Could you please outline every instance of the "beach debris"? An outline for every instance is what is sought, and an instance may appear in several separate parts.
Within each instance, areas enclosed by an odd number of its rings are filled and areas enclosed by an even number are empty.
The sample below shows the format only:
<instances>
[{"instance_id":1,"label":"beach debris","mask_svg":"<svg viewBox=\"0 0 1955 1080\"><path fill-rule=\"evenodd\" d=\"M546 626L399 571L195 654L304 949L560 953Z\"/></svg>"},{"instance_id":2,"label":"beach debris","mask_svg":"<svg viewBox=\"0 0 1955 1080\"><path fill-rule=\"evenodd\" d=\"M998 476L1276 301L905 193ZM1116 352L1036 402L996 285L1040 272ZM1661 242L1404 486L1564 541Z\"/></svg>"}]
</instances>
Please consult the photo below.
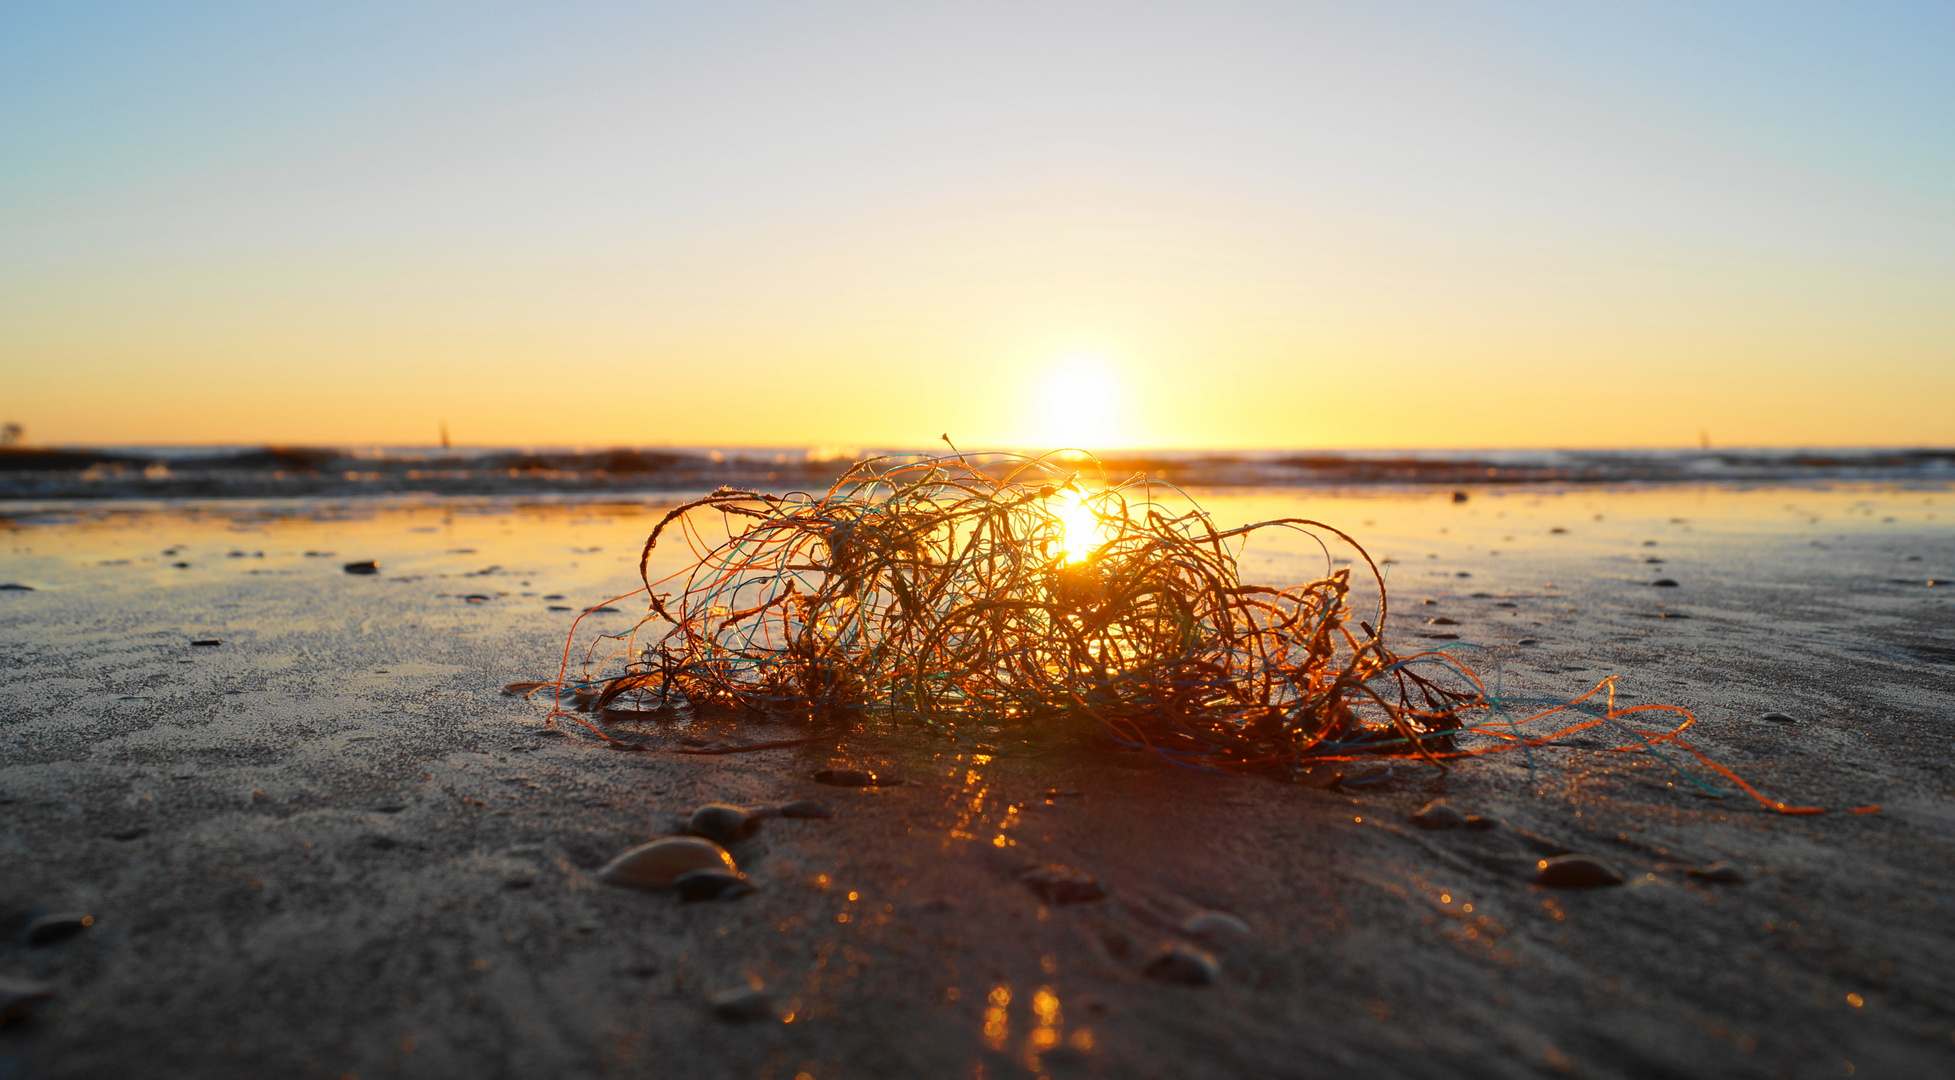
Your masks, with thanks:
<instances>
[{"instance_id":1,"label":"beach debris","mask_svg":"<svg viewBox=\"0 0 1955 1080\"><path fill-rule=\"evenodd\" d=\"M1443 626L1448 626L1459 625L1457 621L1449 617L1440 616L1426 620L1428 625Z\"/></svg>"},{"instance_id":2,"label":"beach debris","mask_svg":"<svg viewBox=\"0 0 1955 1080\"><path fill-rule=\"evenodd\" d=\"M1747 880L1741 871L1724 861L1720 860L1701 867L1685 868L1684 872L1687 876L1702 881L1718 884L1744 884Z\"/></svg>"},{"instance_id":3,"label":"beach debris","mask_svg":"<svg viewBox=\"0 0 1955 1080\"><path fill-rule=\"evenodd\" d=\"M1027 871L1018 875L1018 879L1049 904L1061 905L1088 902L1104 898L1108 893L1107 887L1090 875L1056 863L1048 866Z\"/></svg>"},{"instance_id":4,"label":"beach debris","mask_svg":"<svg viewBox=\"0 0 1955 1080\"><path fill-rule=\"evenodd\" d=\"M469 594L461 597L465 603L476 604L487 603L493 600L493 597L485 594Z\"/></svg>"},{"instance_id":5,"label":"beach debris","mask_svg":"<svg viewBox=\"0 0 1955 1080\"><path fill-rule=\"evenodd\" d=\"M1252 930L1245 921L1235 915L1221 911L1208 910L1195 913L1180 924L1181 931L1194 937L1211 939L1246 938L1251 936Z\"/></svg>"},{"instance_id":6,"label":"beach debris","mask_svg":"<svg viewBox=\"0 0 1955 1080\"><path fill-rule=\"evenodd\" d=\"M733 859L720 845L701 837L669 837L629 849L616 857L599 871L597 878L603 883L655 892L670 885L682 874L698 869L715 869L737 874L738 869Z\"/></svg>"},{"instance_id":7,"label":"beach debris","mask_svg":"<svg viewBox=\"0 0 1955 1080\"><path fill-rule=\"evenodd\" d=\"M1578 697L1517 716L1461 658L1436 646L1401 655L1387 646L1388 597L1383 571L1352 535L1321 521L1285 517L1224 529L1176 488L1138 476L1115 483L1090 455L948 454L871 457L854 464L822 495L722 488L667 511L644 541L639 568L648 612L631 628L596 634L585 650L583 679L571 678L569 647L555 683L565 687L545 721L579 723L612 749L645 748L598 726L594 719L671 700L794 716L820 730L825 719L912 722L983 748L1010 741L1033 752L1085 737L1113 754L1216 771L1262 772L1309 784L1312 764L1413 757L1444 770L1460 759L1543 747L1604 724L1623 750L1648 752L1712 798L1727 781L1780 814L1828 813L1771 799L1682 737L1698 718L1670 704L1620 705L1614 676ZM1245 544L1274 533L1324 545L1324 577L1285 589L1242 582L1239 558ZM677 538L696 554L690 566L654 582L651 569L659 543ZM829 768L814 774L819 783L863 787L902 782L859 768ZM1693 775L1699 765L1723 781ZM622 673L597 676L618 661Z\"/></svg>"},{"instance_id":8,"label":"beach debris","mask_svg":"<svg viewBox=\"0 0 1955 1080\"><path fill-rule=\"evenodd\" d=\"M709 1003L715 1014L724 1019L741 1022L769 1019L774 1016L774 1007L771 997L762 988L749 986L736 988L710 995Z\"/></svg>"},{"instance_id":9,"label":"beach debris","mask_svg":"<svg viewBox=\"0 0 1955 1080\"><path fill-rule=\"evenodd\" d=\"M1413 823L1423 829L1438 831L1465 827L1469 823L1466 815L1442 800L1433 800L1412 815Z\"/></svg>"},{"instance_id":10,"label":"beach debris","mask_svg":"<svg viewBox=\"0 0 1955 1080\"><path fill-rule=\"evenodd\" d=\"M723 803L709 803L697 808L688 819L687 828L692 835L706 838L725 847L752 837L761 827L761 818L740 807Z\"/></svg>"},{"instance_id":11,"label":"beach debris","mask_svg":"<svg viewBox=\"0 0 1955 1080\"><path fill-rule=\"evenodd\" d=\"M371 560L345 563L343 569L345 573L359 575L369 575L376 574L379 570L378 562Z\"/></svg>"},{"instance_id":12,"label":"beach debris","mask_svg":"<svg viewBox=\"0 0 1955 1080\"><path fill-rule=\"evenodd\" d=\"M1654 580L1649 584L1653 587L1658 587L1669 588L1680 587L1676 580L1668 578L1662 578Z\"/></svg>"},{"instance_id":13,"label":"beach debris","mask_svg":"<svg viewBox=\"0 0 1955 1080\"><path fill-rule=\"evenodd\" d=\"M820 770L811 775L815 782L832 786L847 787L872 787L900 785L902 780L896 777L888 776L871 771L845 768L831 768Z\"/></svg>"},{"instance_id":14,"label":"beach debris","mask_svg":"<svg viewBox=\"0 0 1955 1080\"><path fill-rule=\"evenodd\" d=\"M54 992L52 984L40 981L9 976L0 976L0 1023L19 1015L32 1004L52 996Z\"/></svg>"},{"instance_id":15,"label":"beach debris","mask_svg":"<svg viewBox=\"0 0 1955 1080\"><path fill-rule=\"evenodd\" d=\"M1583 888L1622 885L1625 879L1615 867L1598 857L1579 854L1569 854L1538 860L1535 882L1545 886L1559 888Z\"/></svg>"},{"instance_id":16,"label":"beach debris","mask_svg":"<svg viewBox=\"0 0 1955 1080\"><path fill-rule=\"evenodd\" d=\"M1762 715L1760 719L1766 721L1781 723L1797 723L1798 719L1786 713L1778 711L1772 711Z\"/></svg>"},{"instance_id":17,"label":"beach debris","mask_svg":"<svg viewBox=\"0 0 1955 1080\"><path fill-rule=\"evenodd\" d=\"M780 805L778 809L780 817L796 819L824 819L833 817L833 812L822 803L812 800L795 800Z\"/></svg>"},{"instance_id":18,"label":"beach debris","mask_svg":"<svg viewBox=\"0 0 1955 1080\"><path fill-rule=\"evenodd\" d=\"M18 583L8 583L0 584L0 591L36 591L33 587Z\"/></svg>"},{"instance_id":19,"label":"beach debris","mask_svg":"<svg viewBox=\"0 0 1955 1080\"><path fill-rule=\"evenodd\" d=\"M222 643L221 639L200 639L189 642L194 647L220 647Z\"/></svg>"},{"instance_id":20,"label":"beach debris","mask_svg":"<svg viewBox=\"0 0 1955 1080\"><path fill-rule=\"evenodd\" d=\"M527 694L549 684L540 682L515 682L505 685L502 692L505 696L519 696Z\"/></svg>"},{"instance_id":21,"label":"beach debris","mask_svg":"<svg viewBox=\"0 0 1955 1080\"><path fill-rule=\"evenodd\" d=\"M76 936L94 924L96 920L92 914L77 912L63 912L44 915L31 921L24 932L23 939L28 945L37 947L55 944Z\"/></svg>"},{"instance_id":22,"label":"beach debris","mask_svg":"<svg viewBox=\"0 0 1955 1080\"><path fill-rule=\"evenodd\" d=\"M1455 490L1451 496L1452 503L1464 503L1470 500L1467 492L1459 490Z\"/></svg>"},{"instance_id":23,"label":"beach debris","mask_svg":"<svg viewBox=\"0 0 1955 1080\"><path fill-rule=\"evenodd\" d=\"M672 886L683 901L731 900L757 891L744 875L717 868L703 868L685 872L673 880Z\"/></svg>"},{"instance_id":24,"label":"beach debris","mask_svg":"<svg viewBox=\"0 0 1955 1080\"><path fill-rule=\"evenodd\" d=\"M1142 967L1142 972L1148 977L1171 983L1190 986L1212 985L1220 980L1221 968L1214 956L1202 950L1180 943L1170 943L1159 948Z\"/></svg>"}]
</instances>

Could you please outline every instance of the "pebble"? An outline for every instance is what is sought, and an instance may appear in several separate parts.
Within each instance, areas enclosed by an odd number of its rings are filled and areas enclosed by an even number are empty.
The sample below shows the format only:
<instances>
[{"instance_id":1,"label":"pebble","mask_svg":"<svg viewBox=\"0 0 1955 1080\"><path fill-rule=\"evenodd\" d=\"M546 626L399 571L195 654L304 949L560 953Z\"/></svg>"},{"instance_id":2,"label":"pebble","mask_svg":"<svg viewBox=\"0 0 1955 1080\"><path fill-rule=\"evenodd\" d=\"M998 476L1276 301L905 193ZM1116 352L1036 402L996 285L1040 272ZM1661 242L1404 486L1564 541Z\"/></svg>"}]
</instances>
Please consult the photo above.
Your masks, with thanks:
<instances>
[{"instance_id":1,"label":"pebble","mask_svg":"<svg viewBox=\"0 0 1955 1080\"><path fill-rule=\"evenodd\" d=\"M1215 958L1206 952L1183 944L1176 943L1164 946L1153 955L1141 969L1149 977L1172 983L1191 986L1212 985L1220 980L1220 968Z\"/></svg>"},{"instance_id":2,"label":"pebble","mask_svg":"<svg viewBox=\"0 0 1955 1080\"><path fill-rule=\"evenodd\" d=\"M1723 861L1718 861L1699 868L1689 868L1685 870L1686 875L1699 880L1719 884L1744 884L1746 880L1743 874L1734 867Z\"/></svg>"},{"instance_id":3,"label":"pebble","mask_svg":"<svg viewBox=\"0 0 1955 1080\"><path fill-rule=\"evenodd\" d=\"M1537 864L1536 883L1546 886L1561 888L1583 888L1624 884L1624 877L1617 869L1602 859L1589 855L1571 854L1540 860Z\"/></svg>"},{"instance_id":4,"label":"pebble","mask_svg":"<svg viewBox=\"0 0 1955 1080\"><path fill-rule=\"evenodd\" d=\"M1796 718L1783 712L1774 711L1764 714L1761 718L1762 720L1781 723L1798 723Z\"/></svg>"},{"instance_id":5,"label":"pebble","mask_svg":"<svg viewBox=\"0 0 1955 1080\"><path fill-rule=\"evenodd\" d=\"M1467 826L1468 816L1442 800L1434 800L1412 815L1412 822L1420 828L1434 831L1461 828Z\"/></svg>"},{"instance_id":6,"label":"pebble","mask_svg":"<svg viewBox=\"0 0 1955 1080\"><path fill-rule=\"evenodd\" d=\"M764 990L748 987L742 987L713 994L709 1000L713 1011L722 1018L737 1021L751 1021L771 1018L775 1013L772 999Z\"/></svg>"},{"instance_id":7,"label":"pebble","mask_svg":"<svg viewBox=\"0 0 1955 1080\"><path fill-rule=\"evenodd\" d=\"M1061 905L1093 901L1105 897L1108 893L1106 887L1092 876L1061 865L1053 865L1021 873L1018 878L1049 904Z\"/></svg>"},{"instance_id":8,"label":"pebble","mask_svg":"<svg viewBox=\"0 0 1955 1080\"><path fill-rule=\"evenodd\" d=\"M1673 579L1665 578L1660 578L1650 583L1652 587L1679 587L1679 583Z\"/></svg>"},{"instance_id":9,"label":"pebble","mask_svg":"<svg viewBox=\"0 0 1955 1080\"><path fill-rule=\"evenodd\" d=\"M1449 617L1439 616L1427 620L1428 625L1447 626L1458 625L1457 621Z\"/></svg>"},{"instance_id":10,"label":"pebble","mask_svg":"<svg viewBox=\"0 0 1955 1080\"><path fill-rule=\"evenodd\" d=\"M833 786L846 787L872 787L897 785L902 782L899 778L884 776L871 771L852 769L831 769L818 770L812 777L815 782Z\"/></svg>"},{"instance_id":11,"label":"pebble","mask_svg":"<svg viewBox=\"0 0 1955 1080\"><path fill-rule=\"evenodd\" d=\"M377 562L372 560L344 564L343 571L349 574L370 575L377 573L379 569Z\"/></svg>"},{"instance_id":12,"label":"pebble","mask_svg":"<svg viewBox=\"0 0 1955 1080\"><path fill-rule=\"evenodd\" d=\"M1227 938L1245 938L1251 936L1251 929L1245 921L1230 913L1218 911L1202 911L1181 922L1181 928L1183 932L1195 937L1216 939Z\"/></svg>"},{"instance_id":13,"label":"pebble","mask_svg":"<svg viewBox=\"0 0 1955 1080\"><path fill-rule=\"evenodd\" d=\"M24 939L29 946L42 946L51 945L75 936L95 923L94 915L77 912L64 912L45 915L33 920L26 929Z\"/></svg>"},{"instance_id":14,"label":"pebble","mask_svg":"<svg viewBox=\"0 0 1955 1080\"><path fill-rule=\"evenodd\" d=\"M1469 501L1469 495L1464 491L1455 490L1451 496L1451 501L1455 503L1463 503Z\"/></svg>"},{"instance_id":15,"label":"pebble","mask_svg":"<svg viewBox=\"0 0 1955 1080\"><path fill-rule=\"evenodd\" d=\"M653 891L665 888L686 872L702 869L716 869L737 874L737 865L723 848L709 840L696 837L670 837L632 848L619 855L599 871L597 879L607 884Z\"/></svg>"},{"instance_id":16,"label":"pebble","mask_svg":"<svg viewBox=\"0 0 1955 1080\"><path fill-rule=\"evenodd\" d=\"M53 996L53 988L51 984L34 980L5 976L0 976L0 1019L14 1016L36 1001Z\"/></svg>"},{"instance_id":17,"label":"pebble","mask_svg":"<svg viewBox=\"0 0 1955 1080\"><path fill-rule=\"evenodd\" d=\"M199 640L193 640L190 644L194 647L217 647L222 645L221 639L201 639Z\"/></svg>"},{"instance_id":18,"label":"pebble","mask_svg":"<svg viewBox=\"0 0 1955 1080\"><path fill-rule=\"evenodd\" d=\"M36 591L31 587L23 584L15 583L0 584L0 591Z\"/></svg>"},{"instance_id":19,"label":"pebble","mask_svg":"<svg viewBox=\"0 0 1955 1080\"><path fill-rule=\"evenodd\" d=\"M675 878L672 884L682 901L721 900L732 900L757 891L744 875L717 868L706 868L686 872Z\"/></svg>"},{"instance_id":20,"label":"pebble","mask_svg":"<svg viewBox=\"0 0 1955 1080\"><path fill-rule=\"evenodd\" d=\"M112 831L108 834L109 838L119 841L132 841L140 838L146 834L146 830L139 827L131 827Z\"/></svg>"},{"instance_id":21,"label":"pebble","mask_svg":"<svg viewBox=\"0 0 1955 1080\"><path fill-rule=\"evenodd\" d=\"M1539 639L1533 638L1522 638L1517 643L1518 645L1525 646L1534 645L1539 643Z\"/></svg>"},{"instance_id":22,"label":"pebble","mask_svg":"<svg viewBox=\"0 0 1955 1080\"><path fill-rule=\"evenodd\" d=\"M692 834L709 839L724 847L752 837L761 827L761 818L740 807L722 803L709 803L698 808L689 818L687 827Z\"/></svg>"},{"instance_id":23,"label":"pebble","mask_svg":"<svg viewBox=\"0 0 1955 1080\"><path fill-rule=\"evenodd\" d=\"M798 819L824 819L833 817L832 811L824 804L811 800L796 800L780 805L779 810L780 817Z\"/></svg>"}]
</instances>

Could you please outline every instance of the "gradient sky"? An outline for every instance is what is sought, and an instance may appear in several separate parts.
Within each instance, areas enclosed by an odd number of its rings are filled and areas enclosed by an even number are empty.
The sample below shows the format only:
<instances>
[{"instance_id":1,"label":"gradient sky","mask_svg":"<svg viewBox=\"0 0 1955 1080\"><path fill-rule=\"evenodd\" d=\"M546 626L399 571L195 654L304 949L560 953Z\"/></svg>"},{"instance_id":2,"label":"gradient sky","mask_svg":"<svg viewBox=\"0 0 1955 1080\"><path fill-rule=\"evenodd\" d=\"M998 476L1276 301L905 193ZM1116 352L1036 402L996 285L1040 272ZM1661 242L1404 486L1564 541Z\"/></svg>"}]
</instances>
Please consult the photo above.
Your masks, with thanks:
<instances>
[{"instance_id":1,"label":"gradient sky","mask_svg":"<svg viewBox=\"0 0 1955 1080\"><path fill-rule=\"evenodd\" d=\"M1955 6L1947 3L1260 3L912 3L12 4L0 7L0 413L39 443L429 443L444 420L461 444L928 445L944 430L965 445L1216 446L1617 446L1742 445L1955 445Z\"/></svg>"}]
</instances>

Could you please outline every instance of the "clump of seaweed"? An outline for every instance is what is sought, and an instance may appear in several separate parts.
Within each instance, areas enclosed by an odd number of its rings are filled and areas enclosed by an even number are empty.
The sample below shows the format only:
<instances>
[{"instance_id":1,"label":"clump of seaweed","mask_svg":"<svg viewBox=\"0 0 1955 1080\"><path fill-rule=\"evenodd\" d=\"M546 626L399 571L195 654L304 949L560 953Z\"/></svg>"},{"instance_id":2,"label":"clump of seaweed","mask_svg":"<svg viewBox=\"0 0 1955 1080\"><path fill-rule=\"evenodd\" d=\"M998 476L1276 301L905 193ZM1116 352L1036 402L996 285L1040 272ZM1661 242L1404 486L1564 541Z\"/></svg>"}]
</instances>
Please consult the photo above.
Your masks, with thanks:
<instances>
[{"instance_id":1,"label":"clump of seaweed","mask_svg":"<svg viewBox=\"0 0 1955 1080\"><path fill-rule=\"evenodd\" d=\"M649 612L608 657L587 653L586 670L622 658L622 675L554 683L559 697L550 719L572 718L608 740L614 736L562 707L566 690L580 711L626 720L711 704L820 718L846 714L919 723L975 743L1001 731L1056 737L1094 733L1195 768L1297 775L1315 763L1417 758L1443 769L1451 759L1539 747L1604 724L1625 739L1615 750L1654 753L1708 793L1723 795L1665 758L1659 744L1678 746L1780 813L1824 812L1769 800L1679 737L1696 718L1668 704L1616 708L1613 678L1573 702L1522 701L1491 692L1449 648L1397 655L1385 643L1389 610L1385 576L1357 540L1323 521L1285 517L1221 530L1185 493L1141 477L1111 483L1090 457L952 454L864 459L820 495L720 489L664 514L645 542L639 565ZM1325 552L1325 574L1284 589L1241 581L1238 555L1248 539L1281 530L1310 538ZM676 537L690 546L694 562L670 578L650 579L653 552ZM1681 716L1671 731L1645 731L1624 721L1647 711ZM1586 717L1546 733L1531 728L1566 711ZM700 522L717 514L725 538L710 540ZM1333 542L1354 555L1342 569L1330 558Z\"/></svg>"}]
</instances>

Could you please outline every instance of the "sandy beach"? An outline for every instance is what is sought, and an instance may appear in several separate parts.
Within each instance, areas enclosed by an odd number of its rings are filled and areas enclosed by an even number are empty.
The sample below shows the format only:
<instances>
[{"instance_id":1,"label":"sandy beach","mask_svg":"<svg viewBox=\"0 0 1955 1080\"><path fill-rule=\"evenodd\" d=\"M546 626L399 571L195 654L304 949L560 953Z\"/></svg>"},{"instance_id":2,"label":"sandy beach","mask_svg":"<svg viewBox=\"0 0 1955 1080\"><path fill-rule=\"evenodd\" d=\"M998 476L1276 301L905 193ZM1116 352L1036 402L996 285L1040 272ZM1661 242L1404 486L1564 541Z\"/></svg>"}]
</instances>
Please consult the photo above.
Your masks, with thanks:
<instances>
[{"instance_id":1,"label":"sandy beach","mask_svg":"<svg viewBox=\"0 0 1955 1080\"><path fill-rule=\"evenodd\" d=\"M541 723L548 707L501 692L506 683L554 678L574 614L634 588L638 546L665 503L477 500L178 505L20 504L8 511L0 599L5 739L0 741L0 975L49 988L0 1026L0 1079L102 1077L961 1077L1923 1077L1955 1074L1955 490L1923 485L1480 487L1459 503L1447 488L1220 490L1201 497L1223 522L1301 513L1339 524L1389 559L1395 631L1410 649L1444 617L1462 658L1509 694L1569 700L1615 674L1623 700L1692 709L1696 745L1774 798L1836 812L1780 817L1700 767L1718 799L1648 753L1612 754L1592 740L1436 769L1401 765L1293 782L1198 773L1090 741L1038 753L866 725L802 746L746 753L683 753L808 735L792 722L718 714L620 729L648 749L626 753ZM833 817L771 820L731 851L758 890L737 900L692 902L600 884L595 871L626 847L673 834L701 803L775 804L818 800ZM1571 851L1605 858L1628 878L1618 887L1555 890L1532 883L1538 859ZM1300 546L1246 552L1244 578L1282 584L1323 572L1322 557ZM1214 957L1220 978L1192 986L1147 973L1158 950L1176 944ZM1050 903L1020 875L1055 864L1097 880L1103 898ZM1488 829L1422 830L1410 816L1435 798L1496 823ZM828 767L875 769L901 784L841 789L811 779ZM766 994L747 1019L723 1015L713 996L746 987ZM636 598L584 622L623 630L644 610ZM35 920L86 913L87 926Z\"/></svg>"}]
</instances>

